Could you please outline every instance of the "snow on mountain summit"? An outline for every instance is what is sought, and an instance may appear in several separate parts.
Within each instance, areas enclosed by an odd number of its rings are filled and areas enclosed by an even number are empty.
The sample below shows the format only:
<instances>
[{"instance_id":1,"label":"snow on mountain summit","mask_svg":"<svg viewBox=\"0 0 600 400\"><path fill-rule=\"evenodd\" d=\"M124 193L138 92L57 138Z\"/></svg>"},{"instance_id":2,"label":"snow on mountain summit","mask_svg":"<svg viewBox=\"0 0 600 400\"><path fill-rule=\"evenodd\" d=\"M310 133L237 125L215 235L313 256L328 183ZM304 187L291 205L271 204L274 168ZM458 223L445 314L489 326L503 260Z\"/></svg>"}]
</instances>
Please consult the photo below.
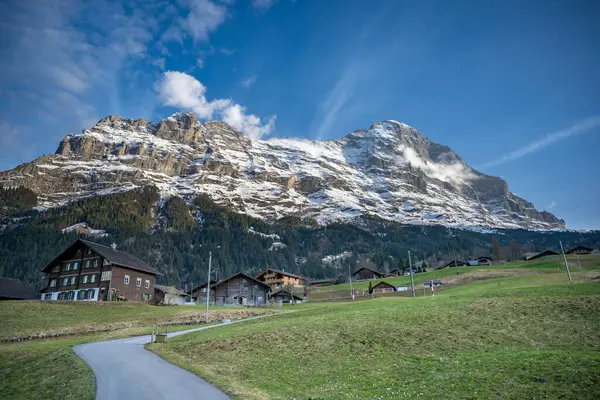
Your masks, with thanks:
<instances>
[{"instance_id":1,"label":"snow on mountain summit","mask_svg":"<svg viewBox=\"0 0 600 400\"><path fill-rule=\"evenodd\" d=\"M110 116L78 134L65 136L55 153L0 173L0 186L25 186L36 192L47 208L83 197L111 193L147 185L156 185L165 197L175 195L187 197L202 193L208 195L216 202L239 212L266 219L276 219L287 216L307 216L325 224L335 221L350 221L359 216L368 215L410 224L436 224L452 226L547 229L564 227L564 222L550 213L537 211L532 204L511 193L504 180L475 171L448 147L433 142L409 125L391 120L376 122L367 129L355 131L338 140L319 141L273 138L266 140L249 139L222 121L200 123L192 113L176 113L156 123Z\"/></svg>"}]
</instances>

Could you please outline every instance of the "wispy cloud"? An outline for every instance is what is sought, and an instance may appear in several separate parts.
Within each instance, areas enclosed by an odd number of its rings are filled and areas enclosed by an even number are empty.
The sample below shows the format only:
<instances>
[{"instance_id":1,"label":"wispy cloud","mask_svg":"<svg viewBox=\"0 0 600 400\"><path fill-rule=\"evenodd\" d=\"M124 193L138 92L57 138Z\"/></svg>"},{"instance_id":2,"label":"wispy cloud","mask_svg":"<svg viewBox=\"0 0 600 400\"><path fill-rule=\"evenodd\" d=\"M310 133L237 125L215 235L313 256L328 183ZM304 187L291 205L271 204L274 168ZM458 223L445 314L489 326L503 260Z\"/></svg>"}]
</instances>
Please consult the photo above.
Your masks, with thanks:
<instances>
[{"instance_id":1,"label":"wispy cloud","mask_svg":"<svg viewBox=\"0 0 600 400\"><path fill-rule=\"evenodd\" d=\"M553 200L547 207L547 209L551 209L557 206L558 204L557 202Z\"/></svg>"},{"instance_id":2,"label":"wispy cloud","mask_svg":"<svg viewBox=\"0 0 600 400\"><path fill-rule=\"evenodd\" d=\"M255 74L251 76L242 80L241 83L242 86L247 89L251 88L257 80L257 75Z\"/></svg>"},{"instance_id":3,"label":"wispy cloud","mask_svg":"<svg viewBox=\"0 0 600 400\"><path fill-rule=\"evenodd\" d=\"M221 47L220 52L223 54L229 56L233 55L236 51L236 49L222 48Z\"/></svg>"},{"instance_id":4,"label":"wispy cloud","mask_svg":"<svg viewBox=\"0 0 600 400\"><path fill-rule=\"evenodd\" d=\"M330 132L333 126L338 120L340 112L352 97L359 75L359 70L358 65L353 63L346 68L339 79L329 91L320 106L320 110L313 122L313 128L316 132L316 139L321 140Z\"/></svg>"},{"instance_id":5,"label":"wispy cloud","mask_svg":"<svg viewBox=\"0 0 600 400\"><path fill-rule=\"evenodd\" d=\"M277 2L279 0L252 0L252 1L251 5L254 10L263 12L269 9L274 6Z\"/></svg>"},{"instance_id":6,"label":"wispy cloud","mask_svg":"<svg viewBox=\"0 0 600 400\"><path fill-rule=\"evenodd\" d=\"M200 118L207 119L218 118L252 138L258 139L273 132L276 117L271 115L263 125L260 118L253 114L246 114L246 108L228 99L218 99L208 100L206 96L206 87L199 81L192 76L181 72L173 71L166 71L155 85L161 101L164 105L192 111Z\"/></svg>"},{"instance_id":7,"label":"wispy cloud","mask_svg":"<svg viewBox=\"0 0 600 400\"><path fill-rule=\"evenodd\" d=\"M546 134L545 136L522 147L512 151L496 159L479 166L478 169L484 169L509 162L523 157L527 155L541 150L555 143L574 136L585 133L595 128L600 127L600 114L583 120L566 129Z\"/></svg>"}]
</instances>

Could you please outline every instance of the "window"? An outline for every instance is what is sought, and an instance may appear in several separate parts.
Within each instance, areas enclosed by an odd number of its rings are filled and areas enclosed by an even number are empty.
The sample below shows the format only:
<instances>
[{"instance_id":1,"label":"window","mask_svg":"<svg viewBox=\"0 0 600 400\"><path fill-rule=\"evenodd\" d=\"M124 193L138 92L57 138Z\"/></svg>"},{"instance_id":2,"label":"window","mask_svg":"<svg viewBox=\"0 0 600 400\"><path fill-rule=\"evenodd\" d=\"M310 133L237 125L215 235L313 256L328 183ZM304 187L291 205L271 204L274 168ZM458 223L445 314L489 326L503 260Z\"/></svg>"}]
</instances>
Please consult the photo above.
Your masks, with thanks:
<instances>
[{"instance_id":1,"label":"window","mask_svg":"<svg viewBox=\"0 0 600 400\"><path fill-rule=\"evenodd\" d=\"M90 267L90 260L84 260L82 265L82 269L83 268L85 269Z\"/></svg>"},{"instance_id":2,"label":"window","mask_svg":"<svg viewBox=\"0 0 600 400\"><path fill-rule=\"evenodd\" d=\"M92 259L92 267L94 268L98 267L98 259L94 259L93 261Z\"/></svg>"},{"instance_id":3,"label":"window","mask_svg":"<svg viewBox=\"0 0 600 400\"><path fill-rule=\"evenodd\" d=\"M69 279L70 278L67 277L63 278L63 282L62 285L65 286L69 284Z\"/></svg>"},{"instance_id":4,"label":"window","mask_svg":"<svg viewBox=\"0 0 600 400\"><path fill-rule=\"evenodd\" d=\"M203 287L201 290L201 292L205 292L204 293L207 291L207 287Z\"/></svg>"},{"instance_id":5,"label":"window","mask_svg":"<svg viewBox=\"0 0 600 400\"><path fill-rule=\"evenodd\" d=\"M101 277L101 281L106 281L111 280L112 276L112 271L103 271Z\"/></svg>"},{"instance_id":6,"label":"window","mask_svg":"<svg viewBox=\"0 0 600 400\"><path fill-rule=\"evenodd\" d=\"M70 271L71 269L71 264L69 263L65 263L64 266L64 271Z\"/></svg>"},{"instance_id":7,"label":"window","mask_svg":"<svg viewBox=\"0 0 600 400\"><path fill-rule=\"evenodd\" d=\"M147 280L146 278L145 283L145 289L149 289L150 287L150 280Z\"/></svg>"},{"instance_id":8,"label":"window","mask_svg":"<svg viewBox=\"0 0 600 400\"><path fill-rule=\"evenodd\" d=\"M82 278L81 283L87 283L88 281L88 275L83 275Z\"/></svg>"},{"instance_id":9,"label":"window","mask_svg":"<svg viewBox=\"0 0 600 400\"><path fill-rule=\"evenodd\" d=\"M51 272L55 273L60 271L60 266L58 265L56 266L54 266Z\"/></svg>"},{"instance_id":10,"label":"window","mask_svg":"<svg viewBox=\"0 0 600 400\"><path fill-rule=\"evenodd\" d=\"M92 274L91 276L90 274L90 283L94 283L96 280L96 274Z\"/></svg>"},{"instance_id":11,"label":"window","mask_svg":"<svg viewBox=\"0 0 600 400\"><path fill-rule=\"evenodd\" d=\"M84 300L85 298L86 293L85 292L87 291L83 290L79 290L81 291L78 291L77 296L77 300Z\"/></svg>"},{"instance_id":12,"label":"window","mask_svg":"<svg viewBox=\"0 0 600 400\"><path fill-rule=\"evenodd\" d=\"M75 285L77 282L77 276L72 276L71 279L71 285Z\"/></svg>"},{"instance_id":13,"label":"window","mask_svg":"<svg viewBox=\"0 0 600 400\"><path fill-rule=\"evenodd\" d=\"M130 277L129 275L125 275L124 278L124 284L129 284Z\"/></svg>"},{"instance_id":14,"label":"window","mask_svg":"<svg viewBox=\"0 0 600 400\"><path fill-rule=\"evenodd\" d=\"M50 293L46 293L44 296L44 300L51 300L52 294Z\"/></svg>"},{"instance_id":15,"label":"window","mask_svg":"<svg viewBox=\"0 0 600 400\"><path fill-rule=\"evenodd\" d=\"M79 263L78 262L74 262L73 265L73 270L77 270L79 266Z\"/></svg>"},{"instance_id":16,"label":"window","mask_svg":"<svg viewBox=\"0 0 600 400\"><path fill-rule=\"evenodd\" d=\"M95 296L95 289L92 289L88 290L88 299L93 299Z\"/></svg>"},{"instance_id":17,"label":"window","mask_svg":"<svg viewBox=\"0 0 600 400\"><path fill-rule=\"evenodd\" d=\"M50 282L50 287L56 287L57 281L56 279L52 279Z\"/></svg>"},{"instance_id":18,"label":"window","mask_svg":"<svg viewBox=\"0 0 600 400\"><path fill-rule=\"evenodd\" d=\"M141 287L142 279L140 278L136 278L136 287Z\"/></svg>"}]
</instances>

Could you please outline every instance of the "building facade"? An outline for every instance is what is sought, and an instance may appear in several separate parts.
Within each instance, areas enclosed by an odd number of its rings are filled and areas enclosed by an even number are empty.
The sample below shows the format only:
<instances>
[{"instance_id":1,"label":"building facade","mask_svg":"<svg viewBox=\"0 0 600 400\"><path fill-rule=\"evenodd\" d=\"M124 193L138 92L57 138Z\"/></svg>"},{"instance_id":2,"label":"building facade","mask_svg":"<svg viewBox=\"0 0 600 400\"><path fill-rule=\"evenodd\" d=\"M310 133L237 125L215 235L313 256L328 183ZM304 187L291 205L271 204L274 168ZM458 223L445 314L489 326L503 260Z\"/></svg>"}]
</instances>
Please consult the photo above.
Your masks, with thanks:
<instances>
[{"instance_id":1,"label":"building facade","mask_svg":"<svg viewBox=\"0 0 600 400\"><path fill-rule=\"evenodd\" d=\"M214 290L215 305L261 306L268 302L268 295L271 289L268 285L262 282L242 273L238 273L211 286L211 291Z\"/></svg>"},{"instance_id":2,"label":"building facade","mask_svg":"<svg viewBox=\"0 0 600 400\"><path fill-rule=\"evenodd\" d=\"M304 281L303 277L282 271L273 269L266 269L254 278L268 285L273 290L277 290L289 286L294 286L300 288L304 287Z\"/></svg>"},{"instance_id":3,"label":"building facade","mask_svg":"<svg viewBox=\"0 0 600 400\"><path fill-rule=\"evenodd\" d=\"M376 271L369 268L363 267L353 273L352 275L355 280L368 280L381 278L383 275L380 273Z\"/></svg>"},{"instance_id":4,"label":"building facade","mask_svg":"<svg viewBox=\"0 0 600 400\"><path fill-rule=\"evenodd\" d=\"M46 275L46 286L41 292L41 300L102 301L114 300L149 301L153 295L157 272L147 264L133 255L99 244L83 240L78 240L55 258L42 270Z\"/></svg>"}]
</instances>

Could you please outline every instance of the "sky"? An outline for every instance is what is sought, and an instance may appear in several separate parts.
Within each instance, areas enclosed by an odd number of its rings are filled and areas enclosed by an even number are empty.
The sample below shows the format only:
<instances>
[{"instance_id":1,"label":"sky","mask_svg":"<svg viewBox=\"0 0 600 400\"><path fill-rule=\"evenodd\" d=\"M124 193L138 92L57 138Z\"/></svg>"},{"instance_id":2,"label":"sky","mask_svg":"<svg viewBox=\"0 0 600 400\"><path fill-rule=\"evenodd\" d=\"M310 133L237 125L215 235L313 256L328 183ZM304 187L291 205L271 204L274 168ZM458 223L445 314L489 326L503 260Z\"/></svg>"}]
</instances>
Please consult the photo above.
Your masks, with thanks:
<instances>
[{"instance_id":1,"label":"sky","mask_svg":"<svg viewBox=\"0 0 600 400\"><path fill-rule=\"evenodd\" d=\"M177 111L194 111L200 120L221 119L254 138L291 137L314 139L338 138L378 121L391 119L409 124L434 141L450 146L470 165L483 172L505 178L511 191L565 220L570 229L600 229L600 186L597 181L600 163L600 1L391 0L187 0L166 1L2 0L0 31L0 171L54 151L66 133L77 133L110 114L157 121Z\"/></svg>"}]
</instances>

